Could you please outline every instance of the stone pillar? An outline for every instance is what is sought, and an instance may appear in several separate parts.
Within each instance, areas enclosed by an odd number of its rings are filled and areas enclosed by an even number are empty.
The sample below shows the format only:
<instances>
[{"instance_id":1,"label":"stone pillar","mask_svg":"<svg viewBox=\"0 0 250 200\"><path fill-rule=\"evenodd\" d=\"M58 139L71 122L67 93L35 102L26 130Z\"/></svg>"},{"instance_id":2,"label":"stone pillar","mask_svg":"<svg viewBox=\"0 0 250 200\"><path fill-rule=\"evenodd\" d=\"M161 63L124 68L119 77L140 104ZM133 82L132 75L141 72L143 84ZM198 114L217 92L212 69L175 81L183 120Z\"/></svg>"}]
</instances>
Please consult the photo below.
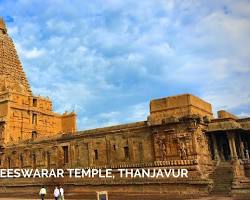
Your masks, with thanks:
<instances>
[{"instance_id":1,"label":"stone pillar","mask_svg":"<svg viewBox=\"0 0 250 200\"><path fill-rule=\"evenodd\" d=\"M70 156L69 154L70 161L69 159L70 165L70 167L75 168L77 168L78 157L77 150L77 146L76 142L72 143L71 143L69 152Z\"/></svg>"},{"instance_id":2,"label":"stone pillar","mask_svg":"<svg viewBox=\"0 0 250 200\"><path fill-rule=\"evenodd\" d=\"M218 152L220 159L220 160L225 161L224 151L221 144L222 144L223 141L221 140L224 138L220 137L219 138L218 142L219 144ZM225 139L229 139L227 137L227 135Z\"/></svg>"},{"instance_id":3,"label":"stone pillar","mask_svg":"<svg viewBox=\"0 0 250 200\"><path fill-rule=\"evenodd\" d=\"M129 161L133 161L131 162L135 161L135 155L134 148L132 147L134 147L133 143L133 139L132 138L128 138L128 142L129 152Z\"/></svg>"},{"instance_id":4,"label":"stone pillar","mask_svg":"<svg viewBox=\"0 0 250 200\"><path fill-rule=\"evenodd\" d=\"M244 144L242 140L241 135L239 135L239 136L240 150L242 159L245 159L244 148L245 150L244 145Z\"/></svg>"},{"instance_id":5,"label":"stone pillar","mask_svg":"<svg viewBox=\"0 0 250 200\"><path fill-rule=\"evenodd\" d=\"M242 167L241 163L241 160L237 159L233 159L235 160L232 160L232 164L234 176L234 181L237 181L239 179L243 179L241 178L245 176L243 165Z\"/></svg>"},{"instance_id":6,"label":"stone pillar","mask_svg":"<svg viewBox=\"0 0 250 200\"><path fill-rule=\"evenodd\" d=\"M50 151L47 151L46 154L46 165L49 170L51 167L51 155Z\"/></svg>"},{"instance_id":7,"label":"stone pillar","mask_svg":"<svg viewBox=\"0 0 250 200\"><path fill-rule=\"evenodd\" d=\"M57 146L55 152L55 157L54 157L56 165L57 168L61 168L64 167L64 154L62 146Z\"/></svg>"},{"instance_id":8,"label":"stone pillar","mask_svg":"<svg viewBox=\"0 0 250 200\"><path fill-rule=\"evenodd\" d=\"M246 159L249 160L249 151L250 150L246 149Z\"/></svg>"},{"instance_id":9,"label":"stone pillar","mask_svg":"<svg viewBox=\"0 0 250 200\"><path fill-rule=\"evenodd\" d=\"M228 131L227 136L228 140L231 154L231 157L233 160L238 159L236 148L235 143L235 134L233 133L229 133Z\"/></svg>"},{"instance_id":10,"label":"stone pillar","mask_svg":"<svg viewBox=\"0 0 250 200\"><path fill-rule=\"evenodd\" d=\"M107 135L105 138L106 146L106 162L104 162L108 165L110 165L111 161L111 150L110 139Z\"/></svg>"},{"instance_id":11,"label":"stone pillar","mask_svg":"<svg viewBox=\"0 0 250 200\"><path fill-rule=\"evenodd\" d=\"M214 158L217 162L218 160L219 162L220 158L218 151L218 146L216 138L214 134L214 133L211 134L212 138L213 145L214 151Z\"/></svg>"},{"instance_id":12,"label":"stone pillar","mask_svg":"<svg viewBox=\"0 0 250 200\"><path fill-rule=\"evenodd\" d=\"M88 160L89 166L93 166L94 164L94 154L93 150L94 152L92 141L90 142L88 142L88 151L89 157L88 155L89 161Z\"/></svg>"}]
</instances>

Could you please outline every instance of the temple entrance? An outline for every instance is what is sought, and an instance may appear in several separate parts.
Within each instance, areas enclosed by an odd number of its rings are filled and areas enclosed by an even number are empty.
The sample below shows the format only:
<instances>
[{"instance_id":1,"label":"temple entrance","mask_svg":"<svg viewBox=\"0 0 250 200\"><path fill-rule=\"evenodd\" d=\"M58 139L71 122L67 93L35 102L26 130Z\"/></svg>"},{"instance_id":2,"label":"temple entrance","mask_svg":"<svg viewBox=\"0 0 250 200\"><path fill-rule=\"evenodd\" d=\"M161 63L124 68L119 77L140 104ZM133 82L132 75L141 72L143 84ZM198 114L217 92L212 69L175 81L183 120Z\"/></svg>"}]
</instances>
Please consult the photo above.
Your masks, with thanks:
<instances>
[{"instance_id":1,"label":"temple entrance","mask_svg":"<svg viewBox=\"0 0 250 200\"><path fill-rule=\"evenodd\" d=\"M241 150L241 154L243 159L250 159L250 154L249 156L250 152L250 135L248 134L241 134L241 139L240 143L241 141L240 145L241 145L243 150Z\"/></svg>"},{"instance_id":2,"label":"temple entrance","mask_svg":"<svg viewBox=\"0 0 250 200\"><path fill-rule=\"evenodd\" d=\"M238 159L249 160L250 158L250 136L241 132L226 132L228 133L222 132L214 132L210 134L209 133L208 139L209 137L209 147L211 154L211 156L212 160L216 160L227 161L233 159Z\"/></svg>"},{"instance_id":3,"label":"temple entrance","mask_svg":"<svg viewBox=\"0 0 250 200\"><path fill-rule=\"evenodd\" d=\"M227 140L223 140L222 143L221 150L218 151L221 151L221 156L222 160L226 160L224 161L230 160L230 152L229 145Z\"/></svg>"},{"instance_id":4,"label":"temple entrance","mask_svg":"<svg viewBox=\"0 0 250 200\"><path fill-rule=\"evenodd\" d=\"M220 134L216 134L216 138L218 146L218 151L220 159L220 160L225 161L227 161L231 159L230 153L230 149L227 136L226 133L222 133Z\"/></svg>"},{"instance_id":5,"label":"temple entrance","mask_svg":"<svg viewBox=\"0 0 250 200\"><path fill-rule=\"evenodd\" d=\"M231 154L228 139L227 134L222 132L217 132L219 133L213 133L213 135L211 135L211 143L210 150L211 148L212 159L215 160L227 161L231 160Z\"/></svg>"}]
</instances>

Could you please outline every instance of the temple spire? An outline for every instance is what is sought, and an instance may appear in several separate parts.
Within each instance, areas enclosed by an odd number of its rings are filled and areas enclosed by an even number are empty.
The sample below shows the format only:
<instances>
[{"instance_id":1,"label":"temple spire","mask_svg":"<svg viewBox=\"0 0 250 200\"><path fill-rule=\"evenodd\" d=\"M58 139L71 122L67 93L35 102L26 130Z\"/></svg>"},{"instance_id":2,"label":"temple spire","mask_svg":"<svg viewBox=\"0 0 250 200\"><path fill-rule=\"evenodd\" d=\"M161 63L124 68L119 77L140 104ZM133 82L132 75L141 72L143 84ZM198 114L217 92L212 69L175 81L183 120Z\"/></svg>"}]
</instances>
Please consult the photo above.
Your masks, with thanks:
<instances>
[{"instance_id":1,"label":"temple spire","mask_svg":"<svg viewBox=\"0 0 250 200\"><path fill-rule=\"evenodd\" d=\"M16 51L15 45L10 37L7 33L7 29L4 21L3 18L0 18L0 92L8 90L9 91L13 91L23 93L30 95L32 95L31 89L30 87L21 63Z\"/></svg>"},{"instance_id":2,"label":"temple spire","mask_svg":"<svg viewBox=\"0 0 250 200\"><path fill-rule=\"evenodd\" d=\"M0 19L0 32L4 34L7 34L7 29L3 18L1 16Z\"/></svg>"}]
</instances>

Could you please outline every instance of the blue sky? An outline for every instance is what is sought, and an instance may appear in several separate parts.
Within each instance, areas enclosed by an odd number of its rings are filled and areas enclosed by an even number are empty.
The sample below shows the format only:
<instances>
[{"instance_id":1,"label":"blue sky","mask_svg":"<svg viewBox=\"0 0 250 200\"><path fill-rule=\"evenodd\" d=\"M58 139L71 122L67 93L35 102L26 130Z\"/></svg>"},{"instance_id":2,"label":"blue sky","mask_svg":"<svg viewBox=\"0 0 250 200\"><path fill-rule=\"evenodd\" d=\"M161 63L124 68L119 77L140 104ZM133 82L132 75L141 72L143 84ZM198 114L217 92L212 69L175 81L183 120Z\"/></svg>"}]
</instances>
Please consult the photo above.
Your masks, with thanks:
<instances>
[{"instance_id":1,"label":"blue sky","mask_svg":"<svg viewBox=\"0 0 250 200\"><path fill-rule=\"evenodd\" d=\"M142 0L138 1L130 0L77 0L71 1L63 0L0 0L0 15L5 18L8 28L9 35L13 38L34 94L50 97L54 104L54 109L58 112L75 110L78 115L78 129L86 129L123 123L145 120L149 113L149 103L150 99L185 93L192 93L212 103L214 112L220 109L226 109L240 116L250 116L250 91L249 87L250 67L250 44L249 40L250 32L250 1L238 0L212 0L208 1L198 0Z\"/></svg>"}]
</instances>

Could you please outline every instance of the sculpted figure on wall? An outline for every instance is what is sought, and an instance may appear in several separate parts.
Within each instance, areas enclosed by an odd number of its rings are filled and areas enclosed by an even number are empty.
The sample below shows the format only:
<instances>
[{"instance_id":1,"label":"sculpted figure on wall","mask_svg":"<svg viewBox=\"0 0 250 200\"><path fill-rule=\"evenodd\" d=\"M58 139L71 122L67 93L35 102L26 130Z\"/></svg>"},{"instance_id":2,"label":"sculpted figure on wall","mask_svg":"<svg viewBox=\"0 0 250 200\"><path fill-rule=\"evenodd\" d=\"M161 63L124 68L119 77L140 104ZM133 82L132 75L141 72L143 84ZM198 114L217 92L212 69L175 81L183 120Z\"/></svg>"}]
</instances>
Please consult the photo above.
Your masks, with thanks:
<instances>
[{"instance_id":1,"label":"sculpted figure on wall","mask_svg":"<svg viewBox=\"0 0 250 200\"><path fill-rule=\"evenodd\" d=\"M30 157L30 151L27 149L25 149L23 154L24 162L24 166L29 166L30 164L30 159L31 155Z\"/></svg>"},{"instance_id":2,"label":"sculpted figure on wall","mask_svg":"<svg viewBox=\"0 0 250 200\"><path fill-rule=\"evenodd\" d=\"M209 154L208 143L208 139L205 134L202 130L198 128L195 133L196 137L196 140L199 145L198 144L198 149L204 153Z\"/></svg>"},{"instance_id":3,"label":"sculpted figure on wall","mask_svg":"<svg viewBox=\"0 0 250 200\"><path fill-rule=\"evenodd\" d=\"M175 133L171 131L165 130L161 133L158 133L154 135L155 147L156 156L158 160L168 160L169 158L173 159L174 158L178 159L178 146L177 141L173 138L175 138Z\"/></svg>"},{"instance_id":4,"label":"sculpted figure on wall","mask_svg":"<svg viewBox=\"0 0 250 200\"><path fill-rule=\"evenodd\" d=\"M163 141L162 146L162 160L166 160L167 158L167 150L166 145Z\"/></svg>"},{"instance_id":5,"label":"sculpted figure on wall","mask_svg":"<svg viewBox=\"0 0 250 200\"><path fill-rule=\"evenodd\" d=\"M155 142L157 146L157 148L160 152L161 158L161 160L166 160L167 156L167 149L165 140L165 136L163 135L155 134Z\"/></svg>"},{"instance_id":6,"label":"sculpted figure on wall","mask_svg":"<svg viewBox=\"0 0 250 200\"><path fill-rule=\"evenodd\" d=\"M178 140L178 145L179 155L181 159L186 159L188 155L187 147L186 146L186 142L183 140Z\"/></svg>"}]
</instances>

